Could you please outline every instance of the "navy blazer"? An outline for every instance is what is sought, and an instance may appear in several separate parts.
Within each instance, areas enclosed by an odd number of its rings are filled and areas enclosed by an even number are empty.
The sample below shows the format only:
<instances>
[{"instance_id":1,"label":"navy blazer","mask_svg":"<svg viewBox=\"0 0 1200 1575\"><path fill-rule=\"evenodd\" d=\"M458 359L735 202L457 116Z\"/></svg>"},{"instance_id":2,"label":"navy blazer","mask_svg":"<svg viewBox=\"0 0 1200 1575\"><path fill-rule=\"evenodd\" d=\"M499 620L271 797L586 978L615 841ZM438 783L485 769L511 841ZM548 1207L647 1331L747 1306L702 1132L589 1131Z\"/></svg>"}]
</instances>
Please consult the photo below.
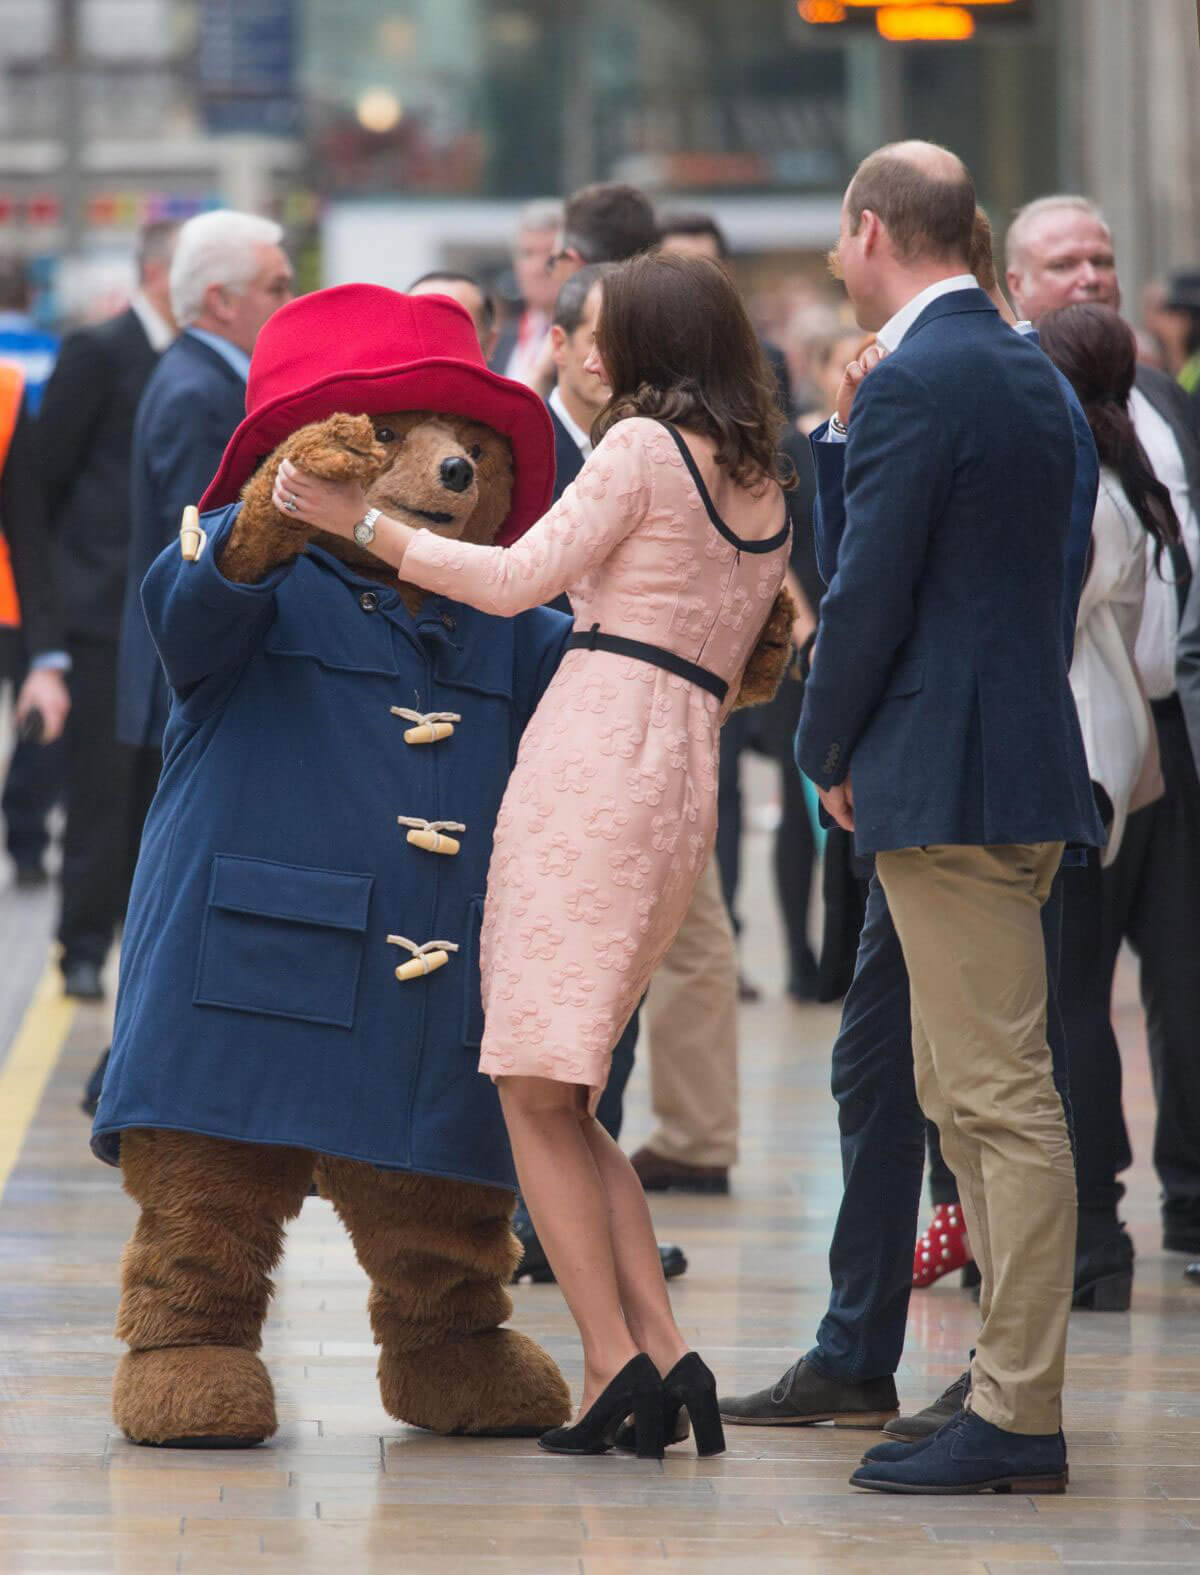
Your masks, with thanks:
<instances>
[{"instance_id":1,"label":"navy blazer","mask_svg":"<svg viewBox=\"0 0 1200 1575\"><path fill-rule=\"evenodd\" d=\"M547 403L547 408L554 431L555 451L555 476L553 501L557 502L569 485L576 479L584 464L584 458L578 446L553 408Z\"/></svg>"},{"instance_id":2,"label":"navy blazer","mask_svg":"<svg viewBox=\"0 0 1200 1575\"><path fill-rule=\"evenodd\" d=\"M982 291L967 289L936 299L858 392L844 455L845 521L822 618L796 744L797 764L821 787L833 786L853 772L858 852L933 844L1098 843L1101 839L1068 672L1065 628L1067 535L1075 482L1075 436L1058 374L1035 345L1009 329Z\"/></svg>"},{"instance_id":3,"label":"navy blazer","mask_svg":"<svg viewBox=\"0 0 1200 1575\"><path fill-rule=\"evenodd\" d=\"M301 1147L391 1167L512 1187L512 1162L495 1087L476 1069L483 1026L479 963L481 921L494 824L524 729L558 664L572 624L544 608L504 619L431 595L412 617L395 589L367 579L316 547L255 583L231 583L218 570L219 553L241 505L205 515L209 545L193 564L172 544L157 558L143 586L146 614L173 692L163 773L146 825L129 903L111 1055L94 1130L94 1151L115 1163L121 1130L134 1126L183 1130L238 1140ZM398 815L463 823L457 856L434 855L408 843ZM387 936L454 943L447 966L422 978L398 982L394 969L410 955ZM409 723L391 707L459 714L452 736L430 746L406 746Z\"/></svg>"},{"instance_id":4,"label":"navy blazer","mask_svg":"<svg viewBox=\"0 0 1200 1575\"><path fill-rule=\"evenodd\" d=\"M129 745L159 748L168 713L168 690L141 605L140 588L145 575L163 548L177 538L183 507L199 502L217 469L231 435L245 414L245 382L215 350L185 332L163 353L142 394L134 427L131 474L131 512L127 573L118 662L117 736Z\"/></svg>"}]
</instances>

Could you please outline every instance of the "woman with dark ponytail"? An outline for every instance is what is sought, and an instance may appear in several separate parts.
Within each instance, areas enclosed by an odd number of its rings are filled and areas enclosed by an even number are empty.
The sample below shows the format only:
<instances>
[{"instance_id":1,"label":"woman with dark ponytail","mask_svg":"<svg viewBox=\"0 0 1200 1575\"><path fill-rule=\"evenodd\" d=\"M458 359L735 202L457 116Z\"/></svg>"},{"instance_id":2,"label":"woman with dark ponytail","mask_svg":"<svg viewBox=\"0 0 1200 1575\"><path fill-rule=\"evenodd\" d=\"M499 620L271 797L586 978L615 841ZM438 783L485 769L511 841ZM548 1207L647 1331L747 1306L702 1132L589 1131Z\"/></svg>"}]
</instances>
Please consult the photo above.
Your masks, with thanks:
<instances>
[{"instance_id":1,"label":"woman with dark ponytail","mask_svg":"<svg viewBox=\"0 0 1200 1575\"><path fill-rule=\"evenodd\" d=\"M1074 386L1095 440L1101 469L1088 565L1080 599L1070 679L1079 714L1091 776L1109 836L1104 850L1088 852L1088 864L1063 871L1063 918L1059 1003L1063 1020L1075 1141L1079 1211L1074 1305L1119 1312L1130 1307L1134 1249L1116 1213L1123 1188L1115 1177L1131 1160L1120 1100L1121 1064L1110 1016L1111 983L1121 934L1104 917L1121 910L1111 868L1130 814L1162 796L1156 728L1134 656L1149 572L1173 578L1181 532L1169 492L1155 476L1137 438L1127 408L1137 366L1134 334L1112 308L1082 302L1049 312L1037 323L1042 347ZM1145 549L1148 534L1156 545L1152 556Z\"/></svg>"},{"instance_id":2,"label":"woman with dark ponytail","mask_svg":"<svg viewBox=\"0 0 1200 1575\"><path fill-rule=\"evenodd\" d=\"M1079 607L1071 675L1093 779L1100 791L1102 813L1111 832L1100 860L1105 867L1116 857L1127 814L1161 794L1153 721L1136 666L1134 649L1143 609L1146 568L1145 536L1154 540L1153 573L1172 575L1171 551L1182 537L1169 491L1154 474L1137 437L1127 408L1136 370L1136 345L1132 331L1111 307L1081 302L1048 313L1038 322L1042 347L1074 386L1096 443L1101 473L1088 565Z\"/></svg>"}]
</instances>

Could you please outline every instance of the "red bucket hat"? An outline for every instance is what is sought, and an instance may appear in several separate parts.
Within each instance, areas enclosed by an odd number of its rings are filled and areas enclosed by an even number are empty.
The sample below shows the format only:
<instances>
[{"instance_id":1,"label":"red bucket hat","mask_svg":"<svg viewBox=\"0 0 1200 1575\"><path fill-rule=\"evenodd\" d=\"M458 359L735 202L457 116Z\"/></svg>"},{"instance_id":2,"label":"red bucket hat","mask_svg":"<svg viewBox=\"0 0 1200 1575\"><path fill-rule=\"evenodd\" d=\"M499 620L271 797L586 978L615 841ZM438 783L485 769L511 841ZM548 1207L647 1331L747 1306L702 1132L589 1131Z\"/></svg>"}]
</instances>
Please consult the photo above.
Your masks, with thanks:
<instances>
[{"instance_id":1,"label":"red bucket hat","mask_svg":"<svg viewBox=\"0 0 1200 1575\"><path fill-rule=\"evenodd\" d=\"M547 410L534 390L487 369L470 316L456 301L434 295L412 297L372 284L349 284L320 290L296 299L273 314L259 334L253 354L246 395L247 416L232 436L217 472L200 502L202 511L233 503L261 460L296 429L336 413L367 414L423 409L466 417L490 425L510 440L515 465L511 508L497 541L510 545L549 508L555 479L553 431Z\"/></svg>"}]
</instances>

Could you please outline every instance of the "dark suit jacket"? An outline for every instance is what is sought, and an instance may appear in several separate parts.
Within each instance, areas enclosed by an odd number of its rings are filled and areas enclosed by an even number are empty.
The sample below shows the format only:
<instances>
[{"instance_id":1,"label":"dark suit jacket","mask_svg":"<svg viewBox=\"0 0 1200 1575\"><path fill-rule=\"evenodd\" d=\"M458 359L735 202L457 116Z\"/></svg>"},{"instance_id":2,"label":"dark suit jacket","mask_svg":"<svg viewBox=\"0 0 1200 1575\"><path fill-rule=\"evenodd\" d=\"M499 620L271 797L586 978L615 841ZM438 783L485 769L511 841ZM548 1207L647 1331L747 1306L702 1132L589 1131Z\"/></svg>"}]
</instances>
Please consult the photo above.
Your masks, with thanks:
<instances>
[{"instance_id":1,"label":"dark suit jacket","mask_svg":"<svg viewBox=\"0 0 1200 1575\"><path fill-rule=\"evenodd\" d=\"M165 351L146 386L136 416L132 452L130 538L118 668L117 730L120 740L134 746L159 747L168 711L168 689L139 598L143 578L162 549L177 536L183 507L198 502L217 469L229 439L245 413L245 383L217 352L185 332Z\"/></svg>"},{"instance_id":2,"label":"dark suit jacket","mask_svg":"<svg viewBox=\"0 0 1200 1575\"><path fill-rule=\"evenodd\" d=\"M20 412L0 479L0 528L8 543L21 611L20 648L27 659L64 649L57 558L51 533L47 529L45 503L37 466L36 424L25 406Z\"/></svg>"},{"instance_id":3,"label":"dark suit jacket","mask_svg":"<svg viewBox=\"0 0 1200 1575\"><path fill-rule=\"evenodd\" d=\"M930 845L1101 841L1063 642L1064 555L1076 465L1071 418L1054 369L1036 346L1009 330L981 290L945 295L926 308L896 351L866 381L855 400L844 461L845 528L822 616L796 747L797 763L820 787L832 786L853 772L858 852Z\"/></svg>"},{"instance_id":4,"label":"dark suit jacket","mask_svg":"<svg viewBox=\"0 0 1200 1575\"><path fill-rule=\"evenodd\" d=\"M555 476L553 501L557 502L582 469L584 462L583 456L574 440L552 407L546 404L554 432L555 450Z\"/></svg>"},{"instance_id":5,"label":"dark suit jacket","mask_svg":"<svg viewBox=\"0 0 1200 1575\"><path fill-rule=\"evenodd\" d=\"M58 540L65 630L69 637L117 642L124 600L130 521L130 459L137 404L158 359L135 312L128 310L107 321L69 335L45 391L37 428L40 464L50 525Z\"/></svg>"},{"instance_id":6,"label":"dark suit jacket","mask_svg":"<svg viewBox=\"0 0 1200 1575\"><path fill-rule=\"evenodd\" d=\"M1156 368L1139 366L1136 377L1136 387L1170 426L1179 445L1188 479L1193 508L1200 509L1200 437L1196 425L1195 406L1187 393L1175 380Z\"/></svg>"}]
</instances>

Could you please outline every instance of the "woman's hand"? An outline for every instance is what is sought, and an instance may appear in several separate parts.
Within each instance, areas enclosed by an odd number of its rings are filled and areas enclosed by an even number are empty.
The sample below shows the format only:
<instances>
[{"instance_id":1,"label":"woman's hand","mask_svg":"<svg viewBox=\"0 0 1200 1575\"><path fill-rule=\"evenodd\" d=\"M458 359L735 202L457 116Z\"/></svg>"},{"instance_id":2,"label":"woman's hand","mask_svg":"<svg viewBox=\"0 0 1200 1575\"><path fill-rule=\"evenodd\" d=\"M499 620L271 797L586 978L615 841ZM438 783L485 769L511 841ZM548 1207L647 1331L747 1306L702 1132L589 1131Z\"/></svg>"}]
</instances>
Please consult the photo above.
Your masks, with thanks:
<instances>
[{"instance_id":1,"label":"woman's hand","mask_svg":"<svg viewBox=\"0 0 1200 1575\"><path fill-rule=\"evenodd\" d=\"M357 481L334 481L320 479L294 465L285 458L279 466L272 495L273 503L287 518L352 540L354 526L363 518L368 506L362 487Z\"/></svg>"}]
</instances>

